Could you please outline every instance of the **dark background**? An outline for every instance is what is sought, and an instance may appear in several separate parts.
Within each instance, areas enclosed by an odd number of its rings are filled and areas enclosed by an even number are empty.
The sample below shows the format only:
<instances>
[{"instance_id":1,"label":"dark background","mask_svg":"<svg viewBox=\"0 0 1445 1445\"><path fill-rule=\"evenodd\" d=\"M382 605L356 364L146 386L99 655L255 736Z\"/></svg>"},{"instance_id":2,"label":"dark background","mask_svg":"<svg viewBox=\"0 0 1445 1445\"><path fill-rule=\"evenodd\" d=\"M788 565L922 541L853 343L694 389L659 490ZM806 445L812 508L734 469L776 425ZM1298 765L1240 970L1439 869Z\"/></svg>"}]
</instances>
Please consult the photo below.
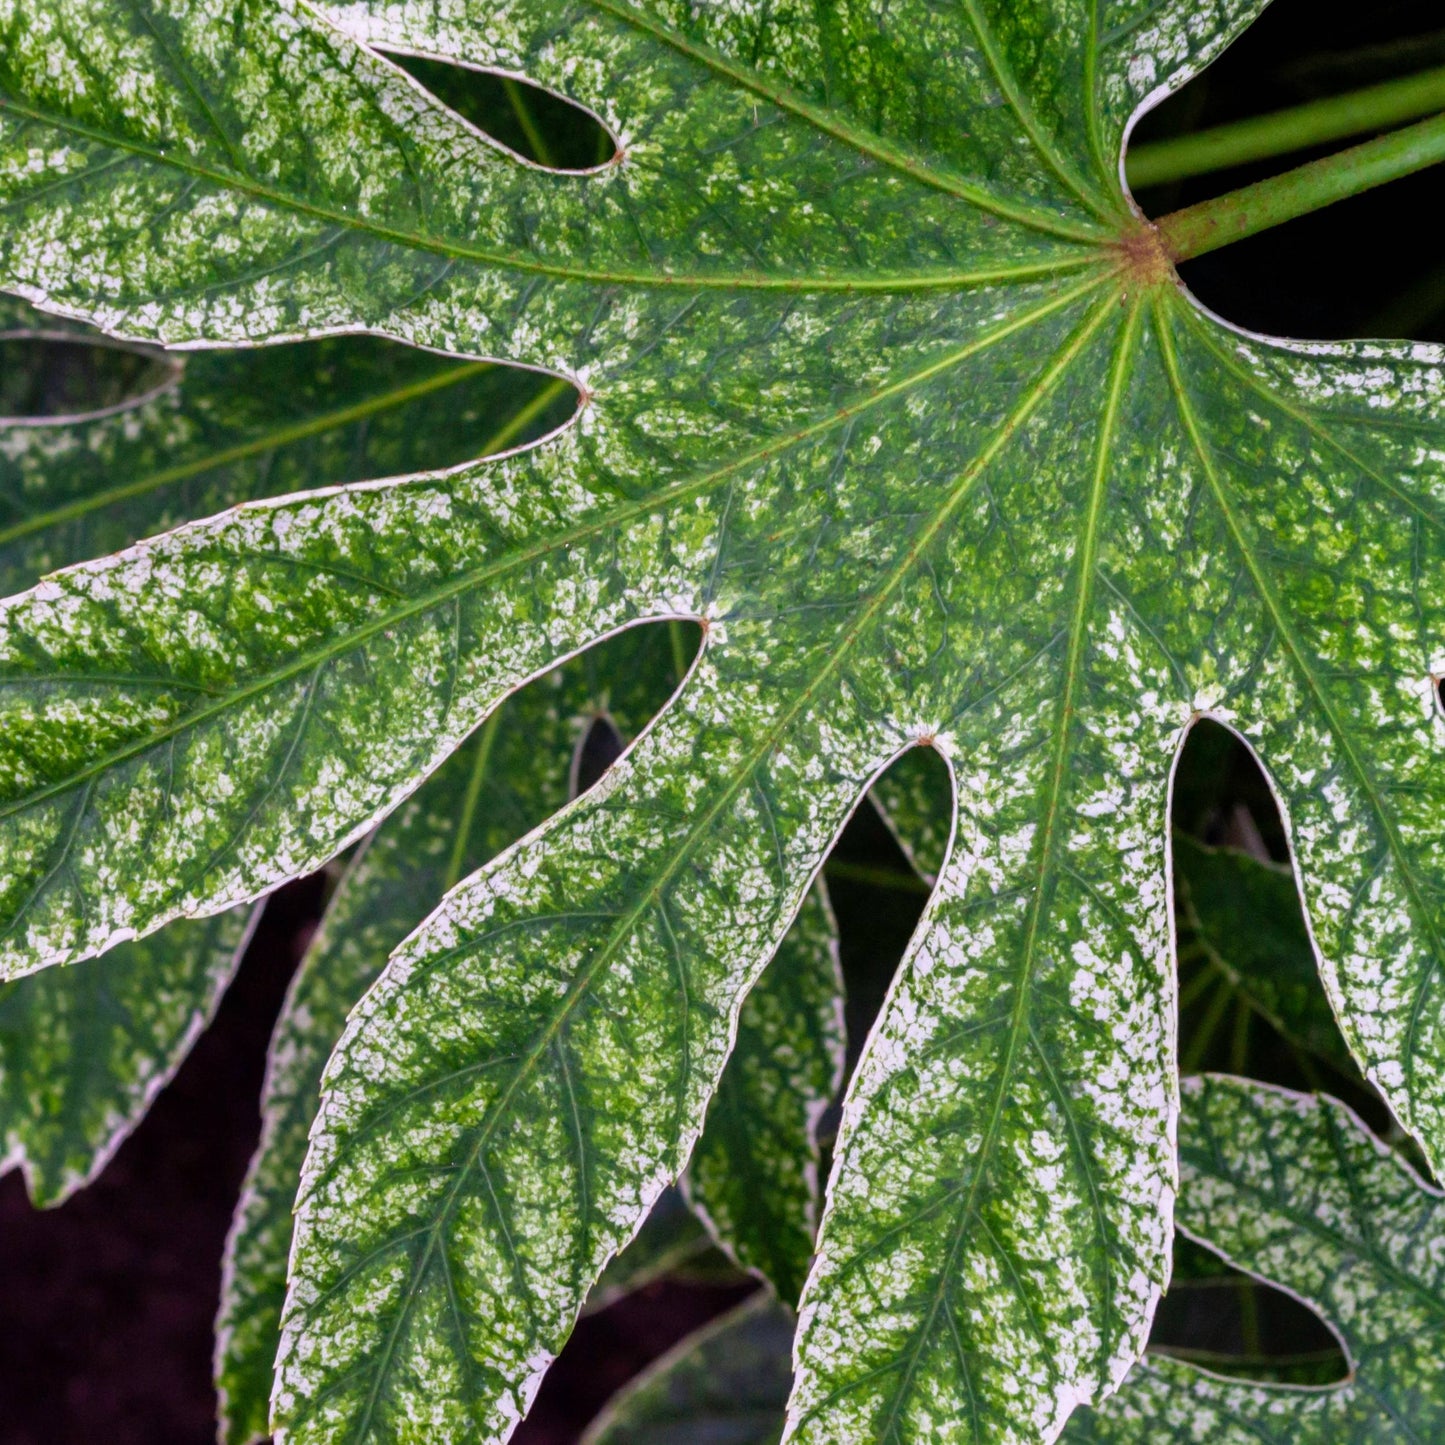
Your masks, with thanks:
<instances>
[{"instance_id":1,"label":"dark background","mask_svg":"<svg viewBox=\"0 0 1445 1445\"><path fill-rule=\"evenodd\" d=\"M240 1183L259 1131L258 1102L267 1040L288 979L315 924L325 890L312 878L275 895L235 983L193 1054L97 1183L52 1212L32 1210L17 1173L0 1180L0 1445L200 1445L215 1438L211 1353L222 1246ZM1203 302L1233 322L1261 331L1308 338L1390 335L1445 340L1445 253L1439 243L1443 177L1430 171L1188 264L1183 277ZM1280 0L1215 67L1140 125L1135 140L1206 126L1445 63L1445 37L1438 0ZM739 1298L749 1285L663 1282L583 1321L516 1439L530 1445L570 1442L614 1388L682 1334ZM1246 754L1222 736L1195 736L1181 781L1194 816L1179 823L1212 841L1242 841L1281 855L1282 837L1267 790ZM843 931L851 1026L862 1027L880 997L922 902L919 894L836 878L832 888ZM839 846L840 858L901 872L904 860L876 817L864 809ZM1237 186L1307 155L1140 195L1153 216ZM1309 1344L1312 1324L1284 1313L1285 1345ZM1204 1326L1176 1317L1163 1325L1181 1338Z\"/></svg>"}]
</instances>

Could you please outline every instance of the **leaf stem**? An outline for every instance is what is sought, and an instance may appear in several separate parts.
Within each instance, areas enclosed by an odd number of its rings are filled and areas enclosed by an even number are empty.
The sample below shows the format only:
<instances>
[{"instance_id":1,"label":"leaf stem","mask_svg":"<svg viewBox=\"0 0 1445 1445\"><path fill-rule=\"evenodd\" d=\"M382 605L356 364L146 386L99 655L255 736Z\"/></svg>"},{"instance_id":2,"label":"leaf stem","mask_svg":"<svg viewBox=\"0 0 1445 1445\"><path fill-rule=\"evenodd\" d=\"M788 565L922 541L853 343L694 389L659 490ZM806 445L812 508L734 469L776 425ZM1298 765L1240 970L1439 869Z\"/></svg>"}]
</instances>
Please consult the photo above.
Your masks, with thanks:
<instances>
[{"instance_id":1,"label":"leaf stem","mask_svg":"<svg viewBox=\"0 0 1445 1445\"><path fill-rule=\"evenodd\" d=\"M1377 85L1133 148L1125 156L1129 185L1135 190L1182 180L1399 125L1445 109L1445 65Z\"/></svg>"},{"instance_id":2,"label":"leaf stem","mask_svg":"<svg viewBox=\"0 0 1445 1445\"><path fill-rule=\"evenodd\" d=\"M828 878L918 895L926 895L932 891L930 885L915 874L838 860L829 859L825 866L825 872Z\"/></svg>"},{"instance_id":3,"label":"leaf stem","mask_svg":"<svg viewBox=\"0 0 1445 1445\"><path fill-rule=\"evenodd\" d=\"M1445 159L1445 116L1444 112L1416 124L1283 173L1170 214L1156 223L1163 246L1174 261L1193 259L1244 238L1436 164Z\"/></svg>"},{"instance_id":4,"label":"leaf stem","mask_svg":"<svg viewBox=\"0 0 1445 1445\"><path fill-rule=\"evenodd\" d=\"M556 169L556 165L547 142L532 116L530 108L520 86L511 77L502 77L503 89L515 117L532 153L530 158L545 167Z\"/></svg>"}]
</instances>

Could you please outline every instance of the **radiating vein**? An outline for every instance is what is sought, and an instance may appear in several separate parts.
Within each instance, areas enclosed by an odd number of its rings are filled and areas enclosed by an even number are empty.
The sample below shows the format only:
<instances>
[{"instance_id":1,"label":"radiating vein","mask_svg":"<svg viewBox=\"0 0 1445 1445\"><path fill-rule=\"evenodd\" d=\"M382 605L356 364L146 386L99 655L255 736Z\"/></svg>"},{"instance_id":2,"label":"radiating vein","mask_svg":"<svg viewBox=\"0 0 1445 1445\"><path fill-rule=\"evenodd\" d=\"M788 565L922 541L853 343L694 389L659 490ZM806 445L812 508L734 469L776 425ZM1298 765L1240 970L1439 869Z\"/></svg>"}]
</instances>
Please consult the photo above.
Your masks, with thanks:
<instances>
[{"instance_id":1,"label":"radiating vein","mask_svg":"<svg viewBox=\"0 0 1445 1445\"><path fill-rule=\"evenodd\" d=\"M748 68L733 63L716 52L696 44L636 10L615 0L587 0L593 7L661 41L737 85L806 120L822 132L853 147L865 155L935 189L967 201L985 211L1054 236L1084 242L1106 240L1111 233L1105 227L1073 220L1010 197L1001 196L977 184L938 170L873 133L851 125L835 112L814 104ZM1089 209L1111 221L1072 179L1060 175ZM1009 98L1017 110L1019 99L1016 88ZM973 0L964 0L972 18ZM1035 132L1029 131L1030 139L1040 144Z\"/></svg>"},{"instance_id":2,"label":"radiating vein","mask_svg":"<svg viewBox=\"0 0 1445 1445\"><path fill-rule=\"evenodd\" d=\"M1039 157L1051 172L1072 191L1079 201L1112 231L1118 215L1104 205L1064 159L1039 123L1002 54L976 0L960 0L990 70L1010 109Z\"/></svg>"},{"instance_id":3,"label":"radiating vein","mask_svg":"<svg viewBox=\"0 0 1445 1445\"><path fill-rule=\"evenodd\" d=\"M893 1393L882 1436L896 1429L902 1405L946 1294L954 1282L972 1221L981 1221L976 1202L1000 1133L1018 1055L1028 1031L1036 948L1056 846L1056 825L1063 789L1087 635L1087 619L1113 439L1123 392L1137 347L1142 308L1137 302L1130 310L1116 344L1090 492L1082 519L1080 541L1076 550L1077 590L1054 738L1054 758L1041 806L1038 847L1038 876L1029 911L1003 1060L998 1067L987 1122L973 1159L969 1183L959 1203L946 1254L935 1269L926 1310L912 1332L902 1379ZM1107 1270L1102 1337L1108 1342L1111 1325L1111 1289Z\"/></svg>"},{"instance_id":4,"label":"radiating vein","mask_svg":"<svg viewBox=\"0 0 1445 1445\"><path fill-rule=\"evenodd\" d=\"M1407 1100L1413 1092L1418 1050L1417 1038L1425 1001L1445 959L1445 949L1398 831L1372 775L1307 656L1241 522L1200 426L1179 366L1170 320L1162 304L1155 304L1163 358L1179 413L1236 549L1296 671L1314 699L1373 813L1409 898L1412 912L1430 947L1425 975L1416 984L1406 1025L1403 1050Z\"/></svg>"},{"instance_id":5,"label":"radiating vein","mask_svg":"<svg viewBox=\"0 0 1445 1445\"><path fill-rule=\"evenodd\" d=\"M645 498L621 504L551 536L417 593L406 605L386 610L339 641L294 653L284 665L230 692L225 698L91 762L76 773L0 805L0 820L69 790L106 771L144 753L173 736L184 734L274 687L358 647L405 622L508 575L528 569L539 560L699 494L749 467L754 467L895 398L1054 313L1067 308L1104 283L1103 277L1091 277L975 338L956 351L826 417L770 441L712 471L681 480Z\"/></svg>"},{"instance_id":6,"label":"radiating vein","mask_svg":"<svg viewBox=\"0 0 1445 1445\"><path fill-rule=\"evenodd\" d=\"M407 249L428 251L501 269L562 280L633 289L661 288L736 291L883 293L956 289L1028 279L1082 268L1098 262L1098 247L1077 247L1031 261L956 271L927 271L892 275L874 270L807 277L737 273L687 273L598 268L544 261L529 255L497 251L384 223L352 210L336 210L271 187L250 176L219 170L183 155L178 149L164 150L106 134L65 116L51 114L9 97L0 97L0 115L6 112L185 173L276 207ZM1060 239L1098 242L1100 235L1090 232Z\"/></svg>"},{"instance_id":7,"label":"radiating vein","mask_svg":"<svg viewBox=\"0 0 1445 1445\"><path fill-rule=\"evenodd\" d=\"M569 982L566 992L542 1023L511 1076L472 1131L454 1181L439 1202L429 1228L428 1242L414 1264L381 1353L359 1434L368 1429L396 1343L418 1295L432 1249L438 1248L473 1169L480 1167L494 1133L509 1116L514 1097L533 1074L590 991L593 984L646 915L656 910L667 888L687 862L698 843L710 835L720 817L800 715L805 714L825 684L835 676L867 627L910 575L918 561L973 490L988 466L1054 387L1108 318L1113 304L1107 297L1078 327L967 466L930 521L892 567L826 661L759 738L730 777L696 815L663 864ZM516 1257L509 1241L508 1255Z\"/></svg>"}]
</instances>

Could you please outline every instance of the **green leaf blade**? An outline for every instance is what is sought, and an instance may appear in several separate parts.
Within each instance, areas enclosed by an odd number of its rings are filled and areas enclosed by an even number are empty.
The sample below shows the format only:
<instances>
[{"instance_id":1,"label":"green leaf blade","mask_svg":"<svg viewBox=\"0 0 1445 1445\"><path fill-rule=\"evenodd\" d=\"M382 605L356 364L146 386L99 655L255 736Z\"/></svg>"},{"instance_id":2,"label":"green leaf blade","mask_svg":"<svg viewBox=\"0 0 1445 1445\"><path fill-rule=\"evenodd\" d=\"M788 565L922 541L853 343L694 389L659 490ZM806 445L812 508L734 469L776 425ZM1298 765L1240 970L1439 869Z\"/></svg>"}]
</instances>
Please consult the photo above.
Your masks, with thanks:
<instances>
[{"instance_id":1,"label":"green leaf blade","mask_svg":"<svg viewBox=\"0 0 1445 1445\"><path fill-rule=\"evenodd\" d=\"M39 1206L57 1206L99 1173L179 1066L212 1015L239 962L249 935L253 909L243 909L196 921L185 921L150 939L122 945L107 958L0 984L0 1160L21 1167L32 1199Z\"/></svg>"},{"instance_id":2,"label":"green leaf blade","mask_svg":"<svg viewBox=\"0 0 1445 1445\"><path fill-rule=\"evenodd\" d=\"M4 14L0 276L50 305L169 342L367 328L463 356L503 356L586 383L576 423L525 459L241 512L58 577L0 611L0 939L12 974L243 899L330 855L405 799L511 690L598 638L652 617L699 618L708 642L687 687L610 784L461 888L389 964L334 1060L306 1179L277 1404L298 1437L372 1439L416 1421L427 1438L506 1437L597 1274L688 1157L745 999L849 809L900 751L930 742L954 769L956 838L928 916L855 1085L817 1265L805 1295L794 1435L1051 1440L1075 1404L1111 1389L1138 1351L1167 1266L1175 1110L1165 834L1169 761L1201 713L1229 719L1273 768L1297 840L1312 925L1349 1043L1438 1155L1439 749L1440 603L1423 583L1439 562L1440 357L1396 348L1309 348L1236 337L1189 303L1123 196L1119 153L1134 112L1218 52L1260 7L972 0L943 15L906 9L884 35L867 8L797 18L762 9L622 4L347 8L337 20L370 41L535 76L603 115L624 153L596 175L557 178L513 163L340 28L263 0L225 17L82 2L69 33L18 0ZM145 92L76 86L86 64L145 81Z\"/></svg>"},{"instance_id":3,"label":"green leaf blade","mask_svg":"<svg viewBox=\"0 0 1445 1445\"><path fill-rule=\"evenodd\" d=\"M1216 633L1231 652L1254 648L1253 697L1249 718L1226 715L1257 749L1281 796L1325 987L1353 1054L1430 1157L1439 1155L1444 1080L1434 1042L1442 1017L1436 1002L1445 917L1438 864L1445 793L1432 759L1445 741L1445 727L1431 681L1445 616L1440 600L1421 580L1445 554L1445 519L1437 508L1433 474L1415 464L1426 437L1439 435L1441 389L1439 359L1424 349L1353 344L1307 347L1232 338L1181 307L1167 329L1163 358L1185 436L1186 450L1216 520L1216 557L1245 581L1249 603L1232 609ZM1367 424L1381 406L1394 411L1389 426Z\"/></svg>"},{"instance_id":4,"label":"green leaf blade","mask_svg":"<svg viewBox=\"0 0 1445 1445\"><path fill-rule=\"evenodd\" d=\"M599 788L459 890L393 960L352 1021L327 1075L326 1094L303 1185L275 1408L293 1438L357 1438L422 1409L438 1430L511 1429L605 1261L631 1236L662 1187L682 1169L726 1056L743 990L761 968L802 900L791 865L807 880L867 778L836 777L799 812L774 818L783 858L757 830L762 804L742 777L701 796L670 767L712 707L707 668L699 664L690 687ZM418 1396L413 1380L431 1341L445 1362L426 1356L431 1387ZM361 1338L353 1332L359 1296L373 1300ZM737 758L736 736L714 732L712 745ZM689 896L710 860L717 870L701 897Z\"/></svg>"},{"instance_id":5,"label":"green leaf blade","mask_svg":"<svg viewBox=\"0 0 1445 1445\"><path fill-rule=\"evenodd\" d=\"M954 863L946 869L850 1089L818 1262L801 1306L799 1376L789 1411L790 1439L904 1438L949 1426L966 1439L1053 1437L1076 1402L1110 1390L1137 1352L1165 1275L1166 1223L1173 1190L1168 1134L1174 1105L1167 1018L1168 921L1157 873L1164 802L1156 762L1177 744L1178 726L1165 709L1140 717L1135 699L1163 680L1136 651L1089 643L1114 603L1096 579L1113 541L1101 520L1121 460L1113 452L1115 426L1134 405L1140 315L1100 328L1042 422L1092 376L1103 379L1109 397L1087 470L1076 454L1041 473L1069 477L1080 531L1055 546L1053 580L1030 579L1048 664L1007 677L941 746L968 770L960 784Z\"/></svg>"},{"instance_id":6,"label":"green leaf blade","mask_svg":"<svg viewBox=\"0 0 1445 1445\"><path fill-rule=\"evenodd\" d=\"M1340 1335L1351 1359L1352 1377L1337 1386L1301 1389L1224 1378L1159 1355L1139 1364L1118 1397L1070 1426L1066 1440L1117 1442L1208 1439L1230 1445L1240 1442L1319 1443L1433 1439L1445 1417L1434 1343L1445 1317L1445 1296L1438 1257L1443 1219L1439 1194L1428 1188L1343 1105L1213 1074L1189 1081L1181 1140L1180 1227L1239 1267L1284 1287L1314 1307Z\"/></svg>"},{"instance_id":7,"label":"green leaf blade","mask_svg":"<svg viewBox=\"0 0 1445 1445\"><path fill-rule=\"evenodd\" d=\"M596 5L577 8L568 27L550 6L517 6L505 20L478 6L471 22L488 42L460 44L421 23L370 24L349 9L345 21L392 45L485 64L487 49L543 79L606 73L611 93L578 94L575 79L558 87L630 139L623 163L572 183L516 164L389 63L304 12L258 0L228 18L112 9L90 0L61 27L53 14L15 1L1 81L13 216L0 269L34 298L117 329L164 339L273 339L363 324L416 338L415 325L464 327L479 305L504 332L508 359L542 365L589 323L594 288L614 284L801 290L820 268L824 287L876 286L873 266L931 286L978 273L958 256L986 255L985 270L1086 265L1078 240L1099 237L1099 223L1017 156L1020 133L987 102L977 108L983 137L965 175L846 119L727 51L756 52L745 36L713 32L705 17ZM98 97L80 77L118 67L150 78L134 95ZM786 229L767 225L776 199L791 193L807 199ZM22 168L35 149L54 156L60 190ZM725 186L741 223L717 232L711 195ZM667 159L696 153L703 174L678 175ZM735 185L740 167L768 180L751 194ZM816 70L795 79L814 90L823 78ZM57 222L70 240L55 248Z\"/></svg>"},{"instance_id":8,"label":"green leaf blade","mask_svg":"<svg viewBox=\"0 0 1445 1445\"><path fill-rule=\"evenodd\" d=\"M13 595L62 566L115 551L195 517L203 517L239 503L324 486L452 467L527 440L566 421L568 386L552 377L417 350L373 337L342 337L250 351L192 354L167 366L177 372L159 392L113 414L28 424L22 417L5 424L6 447L0 457L0 596ZM29 340L29 368L43 371L51 338L66 338L71 345L94 344L90 329L61 322L10 298L0 302L0 333L13 335L16 351Z\"/></svg>"},{"instance_id":9,"label":"green leaf blade","mask_svg":"<svg viewBox=\"0 0 1445 1445\"><path fill-rule=\"evenodd\" d=\"M568 796L568 762L599 708L631 731L662 704L672 686L670 639L653 627L624 634L536 682L507 702L407 802L361 845L348 865L286 1000L273 1038L263 1104L263 1137L249 1171L227 1245L215 1358L224 1440L240 1445L269 1435L269 1405L292 1240L292 1207L320 1101L321 1075L350 1013L384 968L390 954L453 885L565 804Z\"/></svg>"},{"instance_id":10,"label":"green leaf blade","mask_svg":"<svg viewBox=\"0 0 1445 1445\"><path fill-rule=\"evenodd\" d=\"M437 581L472 548L483 556L497 546L495 522L453 482L432 486L430 518L424 494L362 493L337 505L303 499L272 508L242 509L102 563L64 573L4 606L0 645L12 681L1 704L14 746L3 781L0 823L9 833L11 867L3 893L13 968L103 948L128 931L146 931L179 914L222 906L322 862L373 823L507 693L568 649L553 635L468 607L456 581ZM115 849L143 852L160 882L91 913L71 912ZM405 550L377 551L395 501L432 535L407 528ZM209 580L244 558L259 558L240 572L218 617L205 601ZM596 618L580 619L579 646L595 637Z\"/></svg>"},{"instance_id":11,"label":"green leaf blade","mask_svg":"<svg viewBox=\"0 0 1445 1445\"><path fill-rule=\"evenodd\" d=\"M834 436L875 410L905 426L915 397L939 391L951 370L980 354L998 359L989 402L1005 412L958 420L962 445L982 448L956 490L938 486L943 511L921 533L929 539L1052 387L1066 362L1038 367L1098 282L1042 286L1014 299L1001 320L989 291L958 297L922 366L911 353L884 354L869 369L888 384L866 393L842 365L793 398L773 440L718 468L684 455L667 478L633 475L652 450L649 416L615 435L574 425L551 447L447 479L244 508L60 575L0 608L1 717L17 744L0 771L0 828L11 830L14 862L0 905L16 967L96 950L127 927L143 931L174 915L230 904L318 863L361 833L510 690L569 652L628 622L664 614L708 617L721 576L701 570L717 556L718 526L738 528L732 501L746 478L768 478L779 450L812 467L829 466ZM73 931L88 874L135 841L115 817L115 794L153 830L143 850L151 872L168 876L142 898L89 900L84 929ZM866 620L895 605L914 556L905 530L895 568L861 607ZM756 516L726 582L742 589L759 563ZM830 660L828 630L798 654L827 660L803 697L835 675L854 645ZM836 308L851 345L870 345L895 318L871 317L859 337L850 307ZM506 618L486 603L493 588L516 586ZM220 575L231 582L218 616L205 598ZM204 809L205 831L156 818L189 819L188 807ZM220 798L210 783L218 766L230 780ZM1017 372L1038 381L1016 399ZM816 604L831 607L823 578Z\"/></svg>"}]
</instances>

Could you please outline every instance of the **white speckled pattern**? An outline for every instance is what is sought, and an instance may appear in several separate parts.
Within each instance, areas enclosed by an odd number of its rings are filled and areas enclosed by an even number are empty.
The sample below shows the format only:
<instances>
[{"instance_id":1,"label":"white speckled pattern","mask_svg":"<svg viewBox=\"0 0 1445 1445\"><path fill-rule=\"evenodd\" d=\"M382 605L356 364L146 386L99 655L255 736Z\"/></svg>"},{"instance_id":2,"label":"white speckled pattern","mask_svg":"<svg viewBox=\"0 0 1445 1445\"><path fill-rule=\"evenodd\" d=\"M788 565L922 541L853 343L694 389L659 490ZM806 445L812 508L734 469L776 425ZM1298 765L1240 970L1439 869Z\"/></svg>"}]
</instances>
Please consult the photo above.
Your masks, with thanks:
<instances>
[{"instance_id":1,"label":"white speckled pattern","mask_svg":"<svg viewBox=\"0 0 1445 1445\"><path fill-rule=\"evenodd\" d=\"M1241 336L1205 314L1162 272L1137 275L1117 246L1135 224L1119 181L1122 138L1137 108L1205 64L1260 6L964 0L955 6L842 4L826 26L809 5L427 0L341 7L328 21L302 3L6 0L0 6L0 279L40 303L132 334L185 345L367 329L458 354L522 362L576 380L585 402L574 424L532 452L439 475L252 505L56 576L0 609L0 959L13 975L251 897L331 855L400 803L509 692L600 637L654 617L701 618L705 647L677 698L605 784L459 886L388 964L331 1060L302 1193L274 1408L288 1441L505 1440L598 1272L689 1157L751 986L783 936L841 824L883 766L914 744L936 747L955 777L955 831L935 895L851 1088L817 1260L803 1296L792 1440L1047 1442L1136 1359L1168 1267L1176 1112L1165 817L1170 769L1187 726L1204 713L1229 721L1264 758L1288 819L1328 987L1352 1049L1438 1162L1444 1137L1442 963L1441 587L1445 372L1430 347L1297 345ZM517 70L589 106L622 141L622 159L592 175L556 176L516 161L439 107L364 40Z\"/></svg>"}]
</instances>

